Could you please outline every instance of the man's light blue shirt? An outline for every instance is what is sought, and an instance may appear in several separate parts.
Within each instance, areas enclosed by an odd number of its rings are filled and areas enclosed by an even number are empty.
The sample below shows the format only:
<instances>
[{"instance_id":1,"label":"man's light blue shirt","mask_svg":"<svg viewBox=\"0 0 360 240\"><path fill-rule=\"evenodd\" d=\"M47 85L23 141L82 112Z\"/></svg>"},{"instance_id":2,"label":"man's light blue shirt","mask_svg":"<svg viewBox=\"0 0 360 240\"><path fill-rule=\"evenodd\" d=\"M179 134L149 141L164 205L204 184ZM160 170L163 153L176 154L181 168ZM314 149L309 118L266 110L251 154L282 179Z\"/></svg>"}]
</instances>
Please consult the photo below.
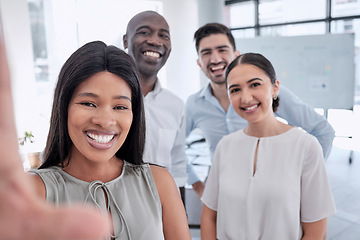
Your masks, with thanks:
<instances>
[{"instance_id":1,"label":"man's light blue shirt","mask_svg":"<svg viewBox=\"0 0 360 240\"><path fill-rule=\"evenodd\" d=\"M198 92L192 95L187 99L186 106L186 137L196 128L199 128L210 147L210 154L212 158L217 145L221 138L228 134L247 127L247 121L239 116L235 111L231 104L226 112L214 96L213 97L210 82L205 87ZM325 159L329 155L332 147L332 143L336 133L329 123L326 118L317 113L312 107L300 100L297 96L284 86L280 85L279 97L280 103L275 115L287 121L289 125L300 127L317 138L322 147ZM188 183L192 184L200 180L189 165L188 167Z\"/></svg>"}]
</instances>

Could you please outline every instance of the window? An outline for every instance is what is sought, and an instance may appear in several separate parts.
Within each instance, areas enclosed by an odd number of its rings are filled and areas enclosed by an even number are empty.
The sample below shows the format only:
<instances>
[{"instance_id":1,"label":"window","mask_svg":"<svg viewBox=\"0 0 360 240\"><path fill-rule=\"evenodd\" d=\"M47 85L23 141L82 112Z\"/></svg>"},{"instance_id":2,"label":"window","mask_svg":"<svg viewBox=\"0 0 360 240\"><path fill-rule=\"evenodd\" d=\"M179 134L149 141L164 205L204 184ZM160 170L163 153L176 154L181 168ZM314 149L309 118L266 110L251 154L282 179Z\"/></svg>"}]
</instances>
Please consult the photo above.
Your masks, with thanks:
<instances>
[{"instance_id":1,"label":"window","mask_svg":"<svg viewBox=\"0 0 360 240\"><path fill-rule=\"evenodd\" d=\"M315 22L317 23L296 24L290 24L279 26L260 27L260 35L263 36L291 36L308 35L321 34L325 34L325 23L321 22Z\"/></svg>"},{"instance_id":2,"label":"window","mask_svg":"<svg viewBox=\"0 0 360 240\"><path fill-rule=\"evenodd\" d=\"M162 13L162 2L141 0L134 1L120 0L40 0L27 0L31 29L34 60L34 67L36 95L30 97L36 102L36 112L40 112L30 121L38 124L32 125L32 130L37 136L39 147L41 150L45 145L49 121L51 112L53 93L59 72L66 59L79 47L88 41L101 40L108 44L116 45L122 49L122 37L126 30L126 26L131 17L137 13L144 10L152 10ZM158 74L165 74L166 69L162 69L163 73ZM24 111L32 111L32 109L27 109Z\"/></svg>"},{"instance_id":3,"label":"window","mask_svg":"<svg viewBox=\"0 0 360 240\"><path fill-rule=\"evenodd\" d=\"M42 0L32 0L28 2L29 14L31 27L33 48L34 64L34 70L35 78L37 82L45 82L49 81L49 70L47 46L46 41L45 30L44 13L43 4Z\"/></svg>"},{"instance_id":4,"label":"window","mask_svg":"<svg viewBox=\"0 0 360 240\"><path fill-rule=\"evenodd\" d=\"M358 0L333 0L332 2L331 9L331 13L332 17L339 17L355 15L360 15L360 1Z\"/></svg>"},{"instance_id":5,"label":"window","mask_svg":"<svg viewBox=\"0 0 360 240\"><path fill-rule=\"evenodd\" d=\"M255 36L292 36L337 33L354 33L355 37L355 98L354 100L355 104L360 104L360 0L304 0L300 1L296 0L225 0L225 18L228 22L228 26L231 28L235 38L252 38Z\"/></svg>"},{"instance_id":6,"label":"window","mask_svg":"<svg viewBox=\"0 0 360 240\"><path fill-rule=\"evenodd\" d=\"M235 39L240 38L250 38L255 37L255 31L252 27L252 29L235 30L232 31L232 33Z\"/></svg>"},{"instance_id":7,"label":"window","mask_svg":"<svg viewBox=\"0 0 360 240\"><path fill-rule=\"evenodd\" d=\"M116 45L122 49L122 37L125 32L127 23L133 15L141 11L146 10L153 10L162 13L162 1L149 1L105 0L101 1L95 0L28 0L28 7L30 18L34 59L34 72L36 79L37 96L44 99L44 102L49 99L49 94L53 92L54 86L61 67L69 56L79 47L87 42L97 40L101 40L108 44Z\"/></svg>"},{"instance_id":8,"label":"window","mask_svg":"<svg viewBox=\"0 0 360 240\"><path fill-rule=\"evenodd\" d=\"M230 6L232 7L225 8L225 12L226 10L228 12L227 16L228 16L227 22L229 22L229 26L232 28L241 27L249 27L249 26L253 27L255 24L255 6L254 2L244 2L240 3L237 3L233 5Z\"/></svg>"},{"instance_id":9,"label":"window","mask_svg":"<svg viewBox=\"0 0 360 240\"><path fill-rule=\"evenodd\" d=\"M360 55L360 19L345 19L347 20L342 20L334 21L331 25L331 33L354 33L355 37L355 66L356 64L355 73L355 79L357 79L355 87L355 102L356 104L360 104Z\"/></svg>"},{"instance_id":10,"label":"window","mask_svg":"<svg viewBox=\"0 0 360 240\"><path fill-rule=\"evenodd\" d=\"M306 0L299 1L297 0L261 0L259 3L259 23L263 25L265 24L280 23L284 23L289 22L310 20L322 18L325 18L326 9L325 0L320 1ZM311 11L309 11L309 5L311 5Z\"/></svg>"}]
</instances>

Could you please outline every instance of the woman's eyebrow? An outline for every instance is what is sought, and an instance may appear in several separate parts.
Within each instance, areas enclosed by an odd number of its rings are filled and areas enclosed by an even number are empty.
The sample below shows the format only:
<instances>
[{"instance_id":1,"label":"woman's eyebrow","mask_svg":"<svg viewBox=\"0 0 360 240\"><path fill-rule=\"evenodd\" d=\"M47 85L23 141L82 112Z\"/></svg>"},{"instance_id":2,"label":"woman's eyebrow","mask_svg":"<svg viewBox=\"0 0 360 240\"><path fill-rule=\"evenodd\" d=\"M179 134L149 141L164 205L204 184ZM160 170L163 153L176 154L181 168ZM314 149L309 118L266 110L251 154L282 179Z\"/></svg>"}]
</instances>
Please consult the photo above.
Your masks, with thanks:
<instances>
[{"instance_id":1,"label":"woman's eyebrow","mask_svg":"<svg viewBox=\"0 0 360 240\"><path fill-rule=\"evenodd\" d=\"M263 79L259 78L253 78L249 80L245 83L250 83L257 80L263 81ZM233 84L229 86L228 89L232 88L233 87L237 87L240 85L238 84Z\"/></svg>"},{"instance_id":2,"label":"woman's eyebrow","mask_svg":"<svg viewBox=\"0 0 360 240\"><path fill-rule=\"evenodd\" d=\"M115 99L123 99L127 100L131 102L131 100L128 96L122 95L118 95L113 97Z\"/></svg>"},{"instance_id":3,"label":"woman's eyebrow","mask_svg":"<svg viewBox=\"0 0 360 240\"><path fill-rule=\"evenodd\" d=\"M263 79L259 78L255 77L257 78L253 78L247 81L247 83L250 83L257 80L263 81Z\"/></svg>"},{"instance_id":4,"label":"woman's eyebrow","mask_svg":"<svg viewBox=\"0 0 360 240\"><path fill-rule=\"evenodd\" d=\"M240 85L238 84L233 84L229 86L228 89L235 87L238 87Z\"/></svg>"},{"instance_id":5,"label":"woman's eyebrow","mask_svg":"<svg viewBox=\"0 0 360 240\"><path fill-rule=\"evenodd\" d=\"M86 96L90 97L99 98L99 96L97 94L89 92L82 92L84 93L80 93L76 96ZM131 100L128 96L122 95L117 95L112 98L114 99L123 99L127 100L131 102Z\"/></svg>"}]
</instances>

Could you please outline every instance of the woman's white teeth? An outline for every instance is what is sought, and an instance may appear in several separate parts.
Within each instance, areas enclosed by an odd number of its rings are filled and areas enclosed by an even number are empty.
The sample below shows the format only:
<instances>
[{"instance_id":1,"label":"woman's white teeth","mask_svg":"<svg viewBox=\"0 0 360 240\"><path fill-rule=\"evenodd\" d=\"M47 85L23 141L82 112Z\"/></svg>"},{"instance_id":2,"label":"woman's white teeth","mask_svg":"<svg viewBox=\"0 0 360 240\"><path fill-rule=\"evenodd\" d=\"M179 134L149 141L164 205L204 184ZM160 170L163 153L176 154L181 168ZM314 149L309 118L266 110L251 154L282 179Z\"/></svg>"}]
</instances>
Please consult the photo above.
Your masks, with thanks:
<instances>
[{"instance_id":1,"label":"woman's white teeth","mask_svg":"<svg viewBox=\"0 0 360 240\"><path fill-rule=\"evenodd\" d=\"M256 108L257 106L258 105L254 105L251 107L246 108L246 110L252 110Z\"/></svg>"},{"instance_id":2,"label":"woman's white teeth","mask_svg":"<svg viewBox=\"0 0 360 240\"><path fill-rule=\"evenodd\" d=\"M95 141L99 143L107 143L111 141L113 139L114 135L96 135L92 133L87 133L88 136Z\"/></svg>"},{"instance_id":3,"label":"woman's white teeth","mask_svg":"<svg viewBox=\"0 0 360 240\"><path fill-rule=\"evenodd\" d=\"M160 56L160 54L156 52L153 52L148 51L144 52L145 57L146 56L150 56L155 58L159 58Z\"/></svg>"}]
</instances>

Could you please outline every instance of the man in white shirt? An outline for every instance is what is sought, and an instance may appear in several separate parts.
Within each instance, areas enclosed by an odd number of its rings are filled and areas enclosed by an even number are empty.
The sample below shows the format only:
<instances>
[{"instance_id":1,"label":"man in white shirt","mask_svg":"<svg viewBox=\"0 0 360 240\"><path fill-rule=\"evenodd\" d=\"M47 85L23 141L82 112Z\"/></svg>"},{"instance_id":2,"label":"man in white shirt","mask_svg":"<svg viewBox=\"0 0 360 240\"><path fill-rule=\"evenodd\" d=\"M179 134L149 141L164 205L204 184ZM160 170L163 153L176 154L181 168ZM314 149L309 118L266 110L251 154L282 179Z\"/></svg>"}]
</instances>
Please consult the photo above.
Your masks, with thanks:
<instances>
[{"instance_id":1,"label":"man in white shirt","mask_svg":"<svg viewBox=\"0 0 360 240\"><path fill-rule=\"evenodd\" d=\"M126 33L123 37L124 46L137 63L141 85L144 96L146 127L146 141L145 146L144 161L160 165L166 167L173 176L178 187L184 187L187 179L186 167L187 161L185 153L185 133L184 104L182 100L168 90L161 87L157 75L159 71L165 64L171 51L171 44L169 26L165 19L160 15L153 11L145 11L136 15L129 21Z\"/></svg>"}]
</instances>

